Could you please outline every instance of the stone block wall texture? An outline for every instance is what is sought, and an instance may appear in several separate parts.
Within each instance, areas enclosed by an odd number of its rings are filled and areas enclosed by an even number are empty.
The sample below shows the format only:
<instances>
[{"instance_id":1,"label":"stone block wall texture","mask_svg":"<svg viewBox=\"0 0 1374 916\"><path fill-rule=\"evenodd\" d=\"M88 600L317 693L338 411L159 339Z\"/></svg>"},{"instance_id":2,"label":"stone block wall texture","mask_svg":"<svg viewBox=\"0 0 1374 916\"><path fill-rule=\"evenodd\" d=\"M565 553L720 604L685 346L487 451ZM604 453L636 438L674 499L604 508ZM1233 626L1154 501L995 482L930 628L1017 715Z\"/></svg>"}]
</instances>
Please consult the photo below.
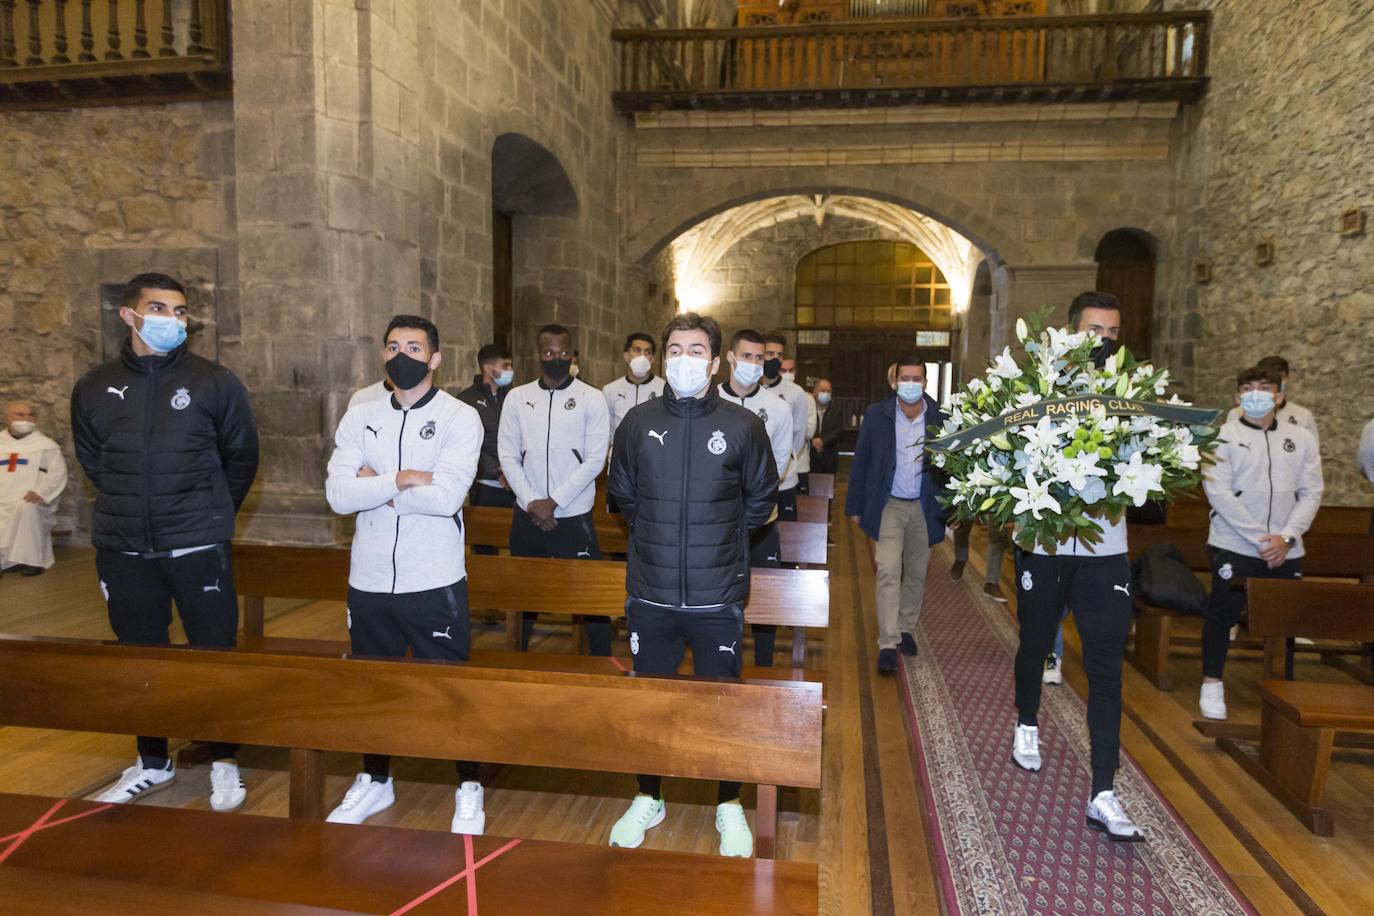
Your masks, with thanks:
<instances>
[{"instance_id":1,"label":"stone block wall texture","mask_svg":"<svg viewBox=\"0 0 1374 916\"><path fill-rule=\"evenodd\" d=\"M1170 328L1169 353L1193 352L1195 395L1208 402L1231 403L1235 373L1268 354L1284 355L1292 366L1291 396L1314 411L1320 429L1327 504L1370 504L1370 486L1357 469L1355 454L1361 429L1374 414L1374 196L1374 94L1374 16L1366 0L1339 0L1312 8L1279 0L1249 0L1178 4L1213 10L1209 92L1200 107L1180 130L1175 187L1181 213L1179 275L1171 281L1181 292L1156 319ZM1341 211L1359 207L1366 215L1366 234L1346 239L1338 230ZM1196 261L1211 266L1211 283L1196 286L1189 275ZM1256 244L1273 241L1274 264L1256 264Z\"/></svg>"},{"instance_id":2,"label":"stone block wall texture","mask_svg":"<svg viewBox=\"0 0 1374 916\"><path fill-rule=\"evenodd\" d=\"M0 326L5 333L0 357L0 401L28 399L38 407L40 428L63 444L74 473L59 510L59 530L79 525L85 482L71 449L69 395L76 377L113 355L118 342L102 332L101 284L119 284L141 270L160 270L180 274L188 281L198 349L210 356L239 335L232 109L226 101L135 108L98 108L51 112L0 112Z\"/></svg>"}]
</instances>

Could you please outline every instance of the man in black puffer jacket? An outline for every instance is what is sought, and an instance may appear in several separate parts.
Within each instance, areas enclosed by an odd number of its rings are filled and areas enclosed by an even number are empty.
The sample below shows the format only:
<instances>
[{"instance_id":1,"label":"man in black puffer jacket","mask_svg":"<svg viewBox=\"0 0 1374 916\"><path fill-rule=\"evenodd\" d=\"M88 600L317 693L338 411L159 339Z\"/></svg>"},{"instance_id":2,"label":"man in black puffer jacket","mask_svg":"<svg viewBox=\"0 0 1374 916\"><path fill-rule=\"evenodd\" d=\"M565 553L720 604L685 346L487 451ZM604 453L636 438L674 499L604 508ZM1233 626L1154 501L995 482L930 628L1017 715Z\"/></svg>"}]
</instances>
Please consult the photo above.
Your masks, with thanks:
<instances>
[{"instance_id":1,"label":"man in black puffer jacket","mask_svg":"<svg viewBox=\"0 0 1374 916\"><path fill-rule=\"evenodd\" d=\"M189 352L186 343L187 304L184 287L171 276L141 273L126 285L120 317L132 330L120 356L80 378L72 392L71 415L76 454L97 492L92 529L98 571L112 627L120 642L167 644L174 600L191 646L234 647L238 617L229 543L235 529L235 513L247 494L258 465L258 435L246 391L230 370ZM98 799L104 802L127 802L169 783L174 776L165 738L138 737L139 760ZM233 810L242 804L246 793L239 777L232 745L213 745L211 806L217 810Z\"/></svg>"},{"instance_id":2,"label":"man in black puffer jacket","mask_svg":"<svg viewBox=\"0 0 1374 916\"><path fill-rule=\"evenodd\" d=\"M778 472L763 422L752 412L725 401L711 380L719 366L721 330L714 320L686 312L670 321L662 336L668 385L663 396L630 409L616 432L608 488L630 526L627 572L627 619L636 674L674 674L683 658L684 643L691 642L695 675L713 677L739 677L744 605L749 591L749 531L767 523L775 512ZM612 830L610 844L630 848L640 845L646 831L664 819L659 776L639 776L640 793ZM754 843L739 798L739 783L721 783L716 819L722 856L752 856Z\"/></svg>"}]
</instances>

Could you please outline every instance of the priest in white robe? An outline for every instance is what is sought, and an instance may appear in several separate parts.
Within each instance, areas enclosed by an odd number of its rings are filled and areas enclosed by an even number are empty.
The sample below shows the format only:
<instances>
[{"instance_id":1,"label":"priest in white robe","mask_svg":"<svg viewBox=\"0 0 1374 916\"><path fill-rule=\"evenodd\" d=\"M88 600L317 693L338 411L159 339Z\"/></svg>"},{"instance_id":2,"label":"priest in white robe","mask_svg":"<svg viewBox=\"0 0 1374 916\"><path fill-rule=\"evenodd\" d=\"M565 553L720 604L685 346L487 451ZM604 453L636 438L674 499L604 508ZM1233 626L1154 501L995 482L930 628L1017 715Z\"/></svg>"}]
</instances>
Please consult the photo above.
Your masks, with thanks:
<instances>
[{"instance_id":1,"label":"priest in white robe","mask_svg":"<svg viewBox=\"0 0 1374 916\"><path fill-rule=\"evenodd\" d=\"M55 521L57 503L67 484L67 470L60 446L53 440L36 429L36 414L31 404L20 401L7 404L4 417L6 428L0 432L0 570L15 570L27 575L38 575L54 563L51 534Z\"/></svg>"}]
</instances>

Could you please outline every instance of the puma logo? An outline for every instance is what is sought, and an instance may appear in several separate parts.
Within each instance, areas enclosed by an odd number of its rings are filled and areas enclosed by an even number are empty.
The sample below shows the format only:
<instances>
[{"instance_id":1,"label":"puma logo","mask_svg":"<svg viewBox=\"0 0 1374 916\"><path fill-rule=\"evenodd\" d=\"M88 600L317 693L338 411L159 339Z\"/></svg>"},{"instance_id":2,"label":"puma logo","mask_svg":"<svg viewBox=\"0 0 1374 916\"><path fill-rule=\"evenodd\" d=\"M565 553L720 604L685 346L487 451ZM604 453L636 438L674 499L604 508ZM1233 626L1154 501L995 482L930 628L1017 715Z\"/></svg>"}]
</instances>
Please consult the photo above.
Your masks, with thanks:
<instances>
[{"instance_id":1,"label":"puma logo","mask_svg":"<svg viewBox=\"0 0 1374 916\"><path fill-rule=\"evenodd\" d=\"M729 654L734 655L737 642L736 640L729 646L719 645L717 650L724 652L728 652Z\"/></svg>"},{"instance_id":2,"label":"puma logo","mask_svg":"<svg viewBox=\"0 0 1374 916\"><path fill-rule=\"evenodd\" d=\"M451 640L452 638L450 634L451 625L446 627L444 631L432 631L431 638L442 638Z\"/></svg>"},{"instance_id":3,"label":"puma logo","mask_svg":"<svg viewBox=\"0 0 1374 916\"><path fill-rule=\"evenodd\" d=\"M1130 595L1129 584L1125 585L1114 585L1113 588L1114 591L1120 591L1129 597Z\"/></svg>"},{"instance_id":4,"label":"puma logo","mask_svg":"<svg viewBox=\"0 0 1374 916\"><path fill-rule=\"evenodd\" d=\"M477 399L477 405L482 407L486 407L487 405L486 401L482 399Z\"/></svg>"},{"instance_id":5,"label":"puma logo","mask_svg":"<svg viewBox=\"0 0 1374 916\"><path fill-rule=\"evenodd\" d=\"M214 592L221 593L221 589L219 583L219 579L216 579L213 585L204 586L202 589L203 593Z\"/></svg>"},{"instance_id":6,"label":"puma logo","mask_svg":"<svg viewBox=\"0 0 1374 916\"><path fill-rule=\"evenodd\" d=\"M660 433L649 429L648 436L657 439L660 443L660 445L666 445L665 439L667 430Z\"/></svg>"},{"instance_id":7,"label":"puma logo","mask_svg":"<svg viewBox=\"0 0 1374 916\"><path fill-rule=\"evenodd\" d=\"M368 431L372 432L375 438L379 436L379 430L370 426L371 425L366 425L365 428Z\"/></svg>"},{"instance_id":8,"label":"puma logo","mask_svg":"<svg viewBox=\"0 0 1374 916\"><path fill-rule=\"evenodd\" d=\"M576 554L576 558L590 558L590 553L589 548L587 549L579 550Z\"/></svg>"},{"instance_id":9,"label":"puma logo","mask_svg":"<svg viewBox=\"0 0 1374 916\"><path fill-rule=\"evenodd\" d=\"M532 409L534 408L534 404L529 401L525 401L526 405Z\"/></svg>"},{"instance_id":10,"label":"puma logo","mask_svg":"<svg viewBox=\"0 0 1374 916\"><path fill-rule=\"evenodd\" d=\"M778 562L778 555L774 554L771 554L766 557L767 562Z\"/></svg>"},{"instance_id":11,"label":"puma logo","mask_svg":"<svg viewBox=\"0 0 1374 916\"><path fill-rule=\"evenodd\" d=\"M125 394L129 386L127 385L122 388L117 389L112 386L107 387L107 393L111 393L117 395L121 400L121 401L125 399Z\"/></svg>"}]
</instances>

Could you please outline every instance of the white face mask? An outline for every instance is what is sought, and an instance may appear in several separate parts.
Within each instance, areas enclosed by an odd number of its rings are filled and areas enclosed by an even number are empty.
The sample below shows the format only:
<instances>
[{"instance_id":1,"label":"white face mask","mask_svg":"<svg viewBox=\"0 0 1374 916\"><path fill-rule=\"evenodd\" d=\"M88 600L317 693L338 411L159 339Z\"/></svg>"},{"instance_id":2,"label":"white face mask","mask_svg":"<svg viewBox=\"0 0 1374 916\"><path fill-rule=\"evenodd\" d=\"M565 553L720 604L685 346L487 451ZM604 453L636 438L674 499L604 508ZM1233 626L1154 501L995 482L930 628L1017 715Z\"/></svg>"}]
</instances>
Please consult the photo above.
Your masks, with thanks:
<instances>
[{"instance_id":1,"label":"white face mask","mask_svg":"<svg viewBox=\"0 0 1374 916\"><path fill-rule=\"evenodd\" d=\"M652 368L652 362L649 357L642 355L637 355L629 361L629 369L632 375L636 378L642 378L648 375Z\"/></svg>"},{"instance_id":2,"label":"white face mask","mask_svg":"<svg viewBox=\"0 0 1374 916\"><path fill-rule=\"evenodd\" d=\"M781 379L786 382L794 382L795 378L795 373L791 371L783 371L781 374Z\"/></svg>"},{"instance_id":3,"label":"white face mask","mask_svg":"<svg viewBox=\"0 0 1374 916\"><path fill-rule=\"evenodd\" d=\"M761 364L745 362L736 362L733 367L732 378L741 388L750 388L760 381L763 374L763 368Z\"/></svg>"},{"instance_id":4,"label":"white face mask","mask_svg":"<svg viewBox=\"0 0 1374 916\"><path fill-rule=\"evenodd\" d=\"M700 394L707 384L710 376L710 361L703 358L688 356L669 357L665 362L665 367L667 379L675 394L680 398L689 398Z\"/></svg>"},{"instance_id":5,"label":"white face mask","mask_svg":"<svg viewBox=\"0 0 1374 916\"><path fill-rule=\"evenodd\" d=\"M16 438L26 436L34 431L36 427L34 421L20 420L15 420L10 425L10 431Z\"/></svg>"}]
</instances>

